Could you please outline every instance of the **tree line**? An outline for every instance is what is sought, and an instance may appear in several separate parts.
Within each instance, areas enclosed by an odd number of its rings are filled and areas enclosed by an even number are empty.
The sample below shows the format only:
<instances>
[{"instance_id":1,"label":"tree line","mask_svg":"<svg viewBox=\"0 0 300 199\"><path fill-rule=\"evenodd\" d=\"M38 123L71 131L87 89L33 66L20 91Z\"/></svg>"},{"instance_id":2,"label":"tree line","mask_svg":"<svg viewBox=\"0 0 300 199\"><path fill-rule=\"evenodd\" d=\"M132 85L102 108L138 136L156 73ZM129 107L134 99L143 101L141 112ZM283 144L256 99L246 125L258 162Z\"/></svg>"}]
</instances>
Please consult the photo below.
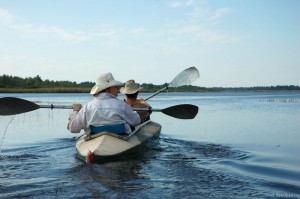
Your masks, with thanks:
<instances>
[{"instance_id":1,"label":"tree line","mask_svg":"<svg viewBox=\"0 0 300 199\"><path fill-rule=\"evenodd\" d=\"M56 81L45 79L47 80L42 80L40 76L38 75L34 77L29 77L23 78L15 76L3 75L1 76L0 77L0 88L21 88L25 89L40 88L55 88L60 87L64 88L77 87L85 88L86 87L91 87L95 84L92 82L85 82L79 83L79 84L74 81Z\"/></svg>"},{"instance_id":2,"label":"tree line","mask_svg":"<svg viewBox=\"0 0 300 199\"><path fill-rule=\"evenodd\" d=\"M48 90L48 92L80 92L85 92L94 86L95 83L87 81L87 82L76 83L75 81L56 81L45 79L47 80L42 80L40 76L22 78L20 77L8 75L2 75L0 78L0 88L4 93L8 89L15 89L24 90L28 89L35 90L40 89L41 93L42 91L41 89L49 88L53 88L52 90ZM176 88L169 88L169 91L186 92L212 92L233 91L231 92L238 91L289 91L293 90L300 91L300 86L291 85L279 86L281 85L273 86L267 86L245 87L236 87L232 88L214 87L210 88L188 85L189 86L184 86ZM139 85L143 88L142 92L154 92L158 90L168 86L167 83L160 85L155 85L151 83L143 83Z\"/></svg>"}]
</instances>

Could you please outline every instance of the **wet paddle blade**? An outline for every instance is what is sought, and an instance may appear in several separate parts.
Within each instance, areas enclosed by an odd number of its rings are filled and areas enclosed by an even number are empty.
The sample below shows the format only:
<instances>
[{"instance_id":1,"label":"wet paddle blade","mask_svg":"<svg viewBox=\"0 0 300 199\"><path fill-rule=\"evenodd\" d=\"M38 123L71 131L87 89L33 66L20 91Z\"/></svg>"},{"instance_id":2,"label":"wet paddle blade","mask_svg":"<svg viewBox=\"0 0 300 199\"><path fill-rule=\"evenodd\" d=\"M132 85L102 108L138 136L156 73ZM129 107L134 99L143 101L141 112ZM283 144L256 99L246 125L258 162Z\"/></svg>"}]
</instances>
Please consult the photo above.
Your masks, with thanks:
<instances>
[{"instance_id":1,"label":"wet paddle blade","mask_svg":"<svg viewBox=\"0 0 300 199\"><path fill-rule=\"evenodd\" d=\"M191 67L186 69L176 76L169 85L169 87L181 87L179 86L189 85L200 77L199 71L194 67Z\"/></svg>"},{"instance_id":2,"label":"wet paddle blade","mask_svg":"<svg viewBox=\"0 0 300 199\"><path fill-rule=\"evenodd\" d=\"M199 108L197 106L189 104L180 104L182 105L177 105L166 108L162 110L163 113L172 117L180 119L193 119L197 115L198 111Z\"/></svg>"},{"instance_id":3,"label":"wet paddle blade","mask_svg":"<svg viewBox=\"0 0 300 199\"><path fill-rule=\"evenodd\" d=\"M27 112L35 110L40 108L39 105L38 105L34 103L23 99L12 97L3 97L5 98L0 98L0 115L13 115Z\"/></svg>"},{"instance_id":4,"label":"wet paddle blade","mask_svg":"<svg viewBox=\"0 0 300 199\"><path fill-rule=\"evenodd\" d=\"M191 67L186 69L177 75L168 86L161 89L145 99L145 101L146 101L157 95L161 92L165 90L169 87L178 87L186 85L189 85L200 77L199 71L198 71L196 67Z\"/></svg>"}]
</instances>

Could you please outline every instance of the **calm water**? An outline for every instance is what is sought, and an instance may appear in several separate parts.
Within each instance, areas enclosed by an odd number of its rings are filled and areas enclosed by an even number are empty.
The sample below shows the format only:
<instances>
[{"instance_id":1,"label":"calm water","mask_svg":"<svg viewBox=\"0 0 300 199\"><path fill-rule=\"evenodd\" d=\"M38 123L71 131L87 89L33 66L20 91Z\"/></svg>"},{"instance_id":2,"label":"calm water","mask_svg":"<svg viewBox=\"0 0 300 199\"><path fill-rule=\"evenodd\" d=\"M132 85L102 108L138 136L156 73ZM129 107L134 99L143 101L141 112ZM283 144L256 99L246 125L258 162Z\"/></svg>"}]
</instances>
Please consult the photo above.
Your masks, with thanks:
<instances>
[{"instance_id":1,"label":"calm water","mask_svg":"<svg viewBox=\"0 0 300 199\"><path fill-rule=\"evenodd\" d=\"M163 127L159 140L129 156L125 157L121 160L99 164L86 164L77 159L75 149L76 137L81 134L71 134L66 130L67 119L72 110L58 110L40 109L29 113L13 116L0 116L0 198L17 198L21 197L38 198L52 197L65 198L172 198L300 198L300 92L292 93L288 92L274 93L254 92L256 93L163 93L148 102L155 108L163 108L182 103L194 104L199 106L199 113L194 120L180 120L156 112L152 114L152 120L160 123ZM42 104L62 104L69 105L76 102L85 103L92 98L87 94L0 94L0 97L9 96L16 96ZM148 97L147 93L140 96Z\"/></svg>"}]
</instances>

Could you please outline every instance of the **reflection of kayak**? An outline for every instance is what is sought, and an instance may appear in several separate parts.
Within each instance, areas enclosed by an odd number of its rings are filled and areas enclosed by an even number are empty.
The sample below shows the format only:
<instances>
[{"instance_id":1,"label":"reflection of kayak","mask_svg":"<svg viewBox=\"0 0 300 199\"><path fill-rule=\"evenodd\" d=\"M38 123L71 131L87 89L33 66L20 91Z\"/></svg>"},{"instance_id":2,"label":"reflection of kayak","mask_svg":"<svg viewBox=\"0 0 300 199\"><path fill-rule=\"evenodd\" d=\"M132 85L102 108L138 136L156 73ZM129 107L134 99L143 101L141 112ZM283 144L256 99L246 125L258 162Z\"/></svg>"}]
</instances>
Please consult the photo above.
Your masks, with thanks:
<instances>
[{"instance_id":1,"label":"reflection of kayak","mask_svg":"<svg viewBox=\"0 0 300 199\"><path fill-rule=\"evenodd\" d=\"M105 159L112 158L125 153L131 151L137 147L142 145L152 138L158 136L161 130L161 125L157 123L151 121L147 121L136 128L136 130L131 134L125 137L117 134L110 133L106 131L93 135L81 137L77 142L76 145L77 154L80 159L86 162L91 162Z\"/></svg>"}]
</instances>

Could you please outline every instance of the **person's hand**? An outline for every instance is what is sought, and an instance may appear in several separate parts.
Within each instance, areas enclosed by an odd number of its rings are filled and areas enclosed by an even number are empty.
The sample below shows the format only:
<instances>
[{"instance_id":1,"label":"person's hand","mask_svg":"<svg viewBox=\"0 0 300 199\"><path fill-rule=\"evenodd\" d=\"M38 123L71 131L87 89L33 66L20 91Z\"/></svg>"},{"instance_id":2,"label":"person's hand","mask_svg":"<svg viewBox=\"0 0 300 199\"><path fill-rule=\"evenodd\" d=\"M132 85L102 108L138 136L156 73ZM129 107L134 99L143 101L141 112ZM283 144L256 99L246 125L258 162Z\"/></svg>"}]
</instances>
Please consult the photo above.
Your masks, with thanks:
<instances>
[{"instance_id":1,"label":"person's hand","mask_svg":"<svg viewBox=\"0 0 300 199\"><path fill-rule=\"evenodd\" d=\"M147 104L147 103L142 97L141 99L140 97L139 102L143 104Z\"/></svg>"},{"instance_id":2,"label":"person's hand","mask_svg":"<svg viewBox=\"0 0 300 199\"><path fill-rule=\"evenodd\" d=\"M82 105L80 104L74 104L72 105L73 111L75 111L79 112L82 107Z\"/></svg>"},{"instance_id":3,"label":"person's hand","mask_svg":"<svg viewBox=\"0 0 300 199\"><path fill-rule=\"evenodd\" d=\"M148 109L149 117L152 113L152 107L150 106L149 105Z\"/></svg>"}]
</instances>

